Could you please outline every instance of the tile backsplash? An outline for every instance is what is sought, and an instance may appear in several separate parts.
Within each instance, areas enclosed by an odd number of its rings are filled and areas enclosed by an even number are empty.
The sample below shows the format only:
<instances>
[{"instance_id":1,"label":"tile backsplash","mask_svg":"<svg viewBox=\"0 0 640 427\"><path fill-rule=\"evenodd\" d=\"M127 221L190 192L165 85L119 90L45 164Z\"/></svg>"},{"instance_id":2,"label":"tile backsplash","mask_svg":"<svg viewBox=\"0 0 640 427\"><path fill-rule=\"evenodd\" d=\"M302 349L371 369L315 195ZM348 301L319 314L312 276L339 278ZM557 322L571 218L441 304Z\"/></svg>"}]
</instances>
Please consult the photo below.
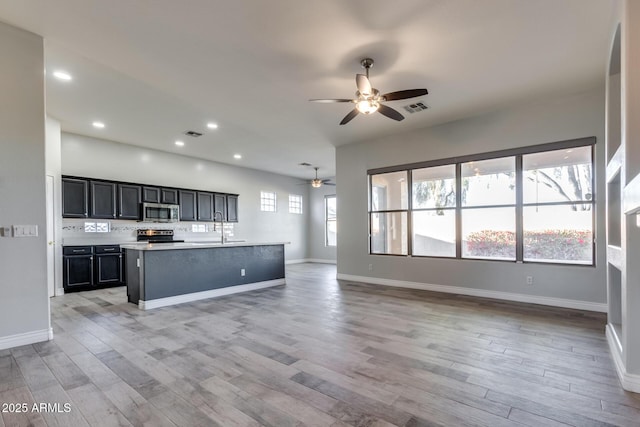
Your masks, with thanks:
<instances>
[{"instance_id":1,"label":"tile backsplash","mask_svg":"<svg viewBox=\"0 0 640 427\"><path fill-rule=\"evenodd\" d=\"M221 224L192 222L162 223L127 221L120 220L116 221L88 219L62 219L62 245L101 244L116 244L136 241L136 233L138 229L169 229L174 231L174 238L189 241L210 241L219 239ZM225 223L224 228L225 237L234 237L234 223Z\"/></svg>"}]
</instances>

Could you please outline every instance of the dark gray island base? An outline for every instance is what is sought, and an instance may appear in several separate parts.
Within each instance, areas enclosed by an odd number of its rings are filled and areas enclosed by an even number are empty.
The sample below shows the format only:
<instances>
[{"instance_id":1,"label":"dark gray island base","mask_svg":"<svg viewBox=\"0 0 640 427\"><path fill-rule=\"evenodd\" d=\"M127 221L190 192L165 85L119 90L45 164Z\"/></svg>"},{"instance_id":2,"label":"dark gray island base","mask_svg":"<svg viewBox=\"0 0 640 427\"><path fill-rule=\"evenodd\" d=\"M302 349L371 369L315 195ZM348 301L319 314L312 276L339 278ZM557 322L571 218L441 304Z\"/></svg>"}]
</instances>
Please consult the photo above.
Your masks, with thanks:
<instances>
[{"instance_id":1,"label":"dark gray island base","mask_svg":"<svg viewBox=\"0 0 640 427\"><path fill-rule=\"evenodd\" d=\"M284 251L284 243L252 244L228 244L177 243L173 244L139 244L121 245L125 249L126 263L127 291L129 302L138 304L139 308L145 310L257 289L285 284Z\"/></svg>"}]
</instances>

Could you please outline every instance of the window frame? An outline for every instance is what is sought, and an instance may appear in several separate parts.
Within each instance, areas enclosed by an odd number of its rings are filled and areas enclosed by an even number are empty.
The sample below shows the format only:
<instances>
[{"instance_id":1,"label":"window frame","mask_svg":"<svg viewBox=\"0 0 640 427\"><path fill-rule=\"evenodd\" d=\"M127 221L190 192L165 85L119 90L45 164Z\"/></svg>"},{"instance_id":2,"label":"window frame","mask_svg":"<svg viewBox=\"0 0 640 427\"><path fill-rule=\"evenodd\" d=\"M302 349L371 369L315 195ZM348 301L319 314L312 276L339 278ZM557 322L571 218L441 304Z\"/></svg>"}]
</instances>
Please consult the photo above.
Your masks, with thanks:
<instances>
[{"instance_id":1,"label":"window frame","mask_svg":"<svg viewBox=\"0 0 640 427\"><path fill-rule=\"evenodd\" d=\"M289 194L288 205L288 212L292 214L303 214L303 196L301 195L293 194Z\"/></svg>"},{"instance_id":2,"label":"window frame","mask_svg":"<svg viewBox=\"0 0 640 427\"><path fill-rule=\"evenodd\" d=\"M368 196L368 221L369 225L368 250L369 255L393 256L423 258L494 261L498 262L542 264L581 267L596 267L596 209L597 197L595 177L596 173L596 136L575 139L483 153L413 163L402 165L371 169L367 170ZM524 260L523 256L524 248L524 222L523 212L525 207L531 206L531 203L524 203L523 196L523 155L591 146L591 186L592 196L590 201L537 203L539 206L552 205L590 204L592 217L591 263L573 263L566 260L559 261L537 260ZM516 251L515 260L506 260L502 259L462 257L462 222L461 213L463 209L461 201L462 173L462 164L474 161L497 159L507 157L515 157L515 183L516 187L515 214L515 229ZM412 170L448 165L455 165L456 173L456 205L455 209L456 235L456 257L425 255L413 255L413 229L412 222L413 212L425 209L413 209L413 197ZM372 252L372 214L377 213L406 211L407 219L407 254L393 254ZM372 210L372 177L377 174L406 171L407 175L406 185L409 196L407 209L399 210ZM483 207L492 207L488 205Z\"/></svg>"},{"instance_id":3,"label":"window frame","mask_svg":"<svg viewBox=\"0 0 640 427\"><path fill-rule=\"evenodd\" d=\"M324 198L325 222L325 247L337 247L337 196L334 194L330 195L325 195ZM328 240L329 232L329 222L335 222L336 226L336 245L329 244L329 238ZM336 203L336 213L335 218L330 219L328 212L328 199L335 199Z\"/></svg>"},{"instance_id":4,"label":"window frame","mask_svg":"<svg viewBox=\"0 0 640 427\"><path fill-rule=\"evenodd\" d=\"M274 191L260 191L260 212L277 212L277 193ZM271 206L273 206L273 209L264 209Z\"/></svg>"},{"instance_id":5,"label":"window frame","mask_svg":"<svg viewBox=\"0 0 640 427\"><path fill-rule=\"evenodd\" d=\"M408 227L408 234L410 241L410 254L412 257L427 258L431 258L454 259L458 258L458 249L457 240L459 223L458 225L458 208L460 204L460 199L458 195L460 194L460 187L458 184L458 170L459 168L457 164L449 163L448 164L436 165L420 168L414 168L409 171L408 176L409 194L410 192L408 214L410 217L410 224ZM441 255L434 255L414 254L414 234L413 230L414 216L413 214L417 212L433 212L438 210L447 211L453 211L454 215L455 252L453 256ZM413 185L414 183L413 171L423 169L441 166L454 166L454 173L453 177L454 181L456 195L455 196L455 205L451 206L428 208L424 208L414 207Z\"/></svg>"},{"instance_id":6,"label":"window frame","mask_svg":"<svg viewBox=\"0 0 640 427\"><path fill-rule=\"evenodd\" d=\"M368 197L369 208L368 217L369 246L368 248L369 254L375 255L394 256L406 257L411 255L411 249L413 244L411 232L412 228L411 223L411 216L412 196L409 190L412 188L411 175L410 171L405 169L395 169L384 173L403 172L407 173L405 181L407 186L407 208L393 209L384 209L372 210L373 196L372 174L368 173L368 188L369 186ZM407 253L384 253L372 252L373 244L372 215L375 214L392 214L395 213L406 214L407 232Z\"/></svg>"},{"instance_id":7,"label":"window frame","mask_svg":"<svg viewBox=\"0 0 640 427\"><path fill-rule=\"evenodd\" d=\"M521 188L518 185L518 165L521 164L521 155L511 155L507 156L502 156L456 163L456 183L457 189L460 195L457 206L456 215L457 232L456 237L456 258L463 259L513 262L519 260L518 255L519 242L518 237L519 207L518 202ZM513 208L514 214L514 234L515 246L514 259L497 258L464 255L462 246L463 230L463 211L476 211L484 209L501 209L503 208ZM462 188L463 176L462 165L472 162L481 162L485 160L508 159L513 157L513 170L516 186L514 193L514 200L512 204L499 203L495 204L477 205L472 205L468 204L463 206L461 199L462 197Z\"/></svg>"}]
</instances>

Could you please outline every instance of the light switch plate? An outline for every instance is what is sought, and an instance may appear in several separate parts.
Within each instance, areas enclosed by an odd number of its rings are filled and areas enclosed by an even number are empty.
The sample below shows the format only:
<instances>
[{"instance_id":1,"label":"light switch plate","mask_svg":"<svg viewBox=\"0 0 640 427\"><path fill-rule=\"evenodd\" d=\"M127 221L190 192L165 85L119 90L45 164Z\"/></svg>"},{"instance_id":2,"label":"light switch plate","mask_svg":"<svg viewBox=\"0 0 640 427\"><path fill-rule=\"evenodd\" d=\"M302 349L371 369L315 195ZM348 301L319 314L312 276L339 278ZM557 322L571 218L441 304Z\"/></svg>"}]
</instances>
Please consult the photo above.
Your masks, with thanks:
<instances>
[{"instance_id":1,"label":"light switch plate","mask_svg":"<svg viewBox=\"0 0 640 427\"><path fill-rule=\"evenodd\" d=\"M38 225L13 225L13 237L38 237Z\"/></svg>"}]
</instances>

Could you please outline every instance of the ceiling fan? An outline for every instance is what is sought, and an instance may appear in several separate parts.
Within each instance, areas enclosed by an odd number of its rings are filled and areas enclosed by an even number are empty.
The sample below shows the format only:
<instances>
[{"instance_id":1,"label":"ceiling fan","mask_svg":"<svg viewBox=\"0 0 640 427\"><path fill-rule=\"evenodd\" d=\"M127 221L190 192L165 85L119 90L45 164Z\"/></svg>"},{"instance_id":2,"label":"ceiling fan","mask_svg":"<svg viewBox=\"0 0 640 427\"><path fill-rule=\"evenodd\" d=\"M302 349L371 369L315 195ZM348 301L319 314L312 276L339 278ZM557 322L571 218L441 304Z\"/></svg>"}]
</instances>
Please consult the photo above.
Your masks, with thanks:
<instances>
[{"instance_id":1,"label":"ceiling fan","mask_svg":"<svg viewBox=\"0 0 640 427\"><path fill-rule=\"evenodd\" d=\"M339 125L345 125L360 113L365 114L371 114L377 111L386 116L397 121L402 121L405 117L394 109L385 105L384 102L406 99L421 96L428 94L427 89L411 89L392 92L381 95L377 89L372 87L369 78L369 69L373 66L374 62L372 58L365 58L360 61L362 66L366 71L366 75L362 74L356 74L356 82L357 90L355 94L356 99L311 99L310 102L329 103L341 103L346 102L353 103L357 106L343 118Z\"/></svg>"},{"instance_id":2,"label":"ceiling fan","mask_svg":"<svg viewBox=\"0 0 640 427\"><path fill-rule=\"evenodd\" d=\"M334 186L337 184L330 182L330 179L319 179L318 176L318 171L319 167L314 167L315 173L315 178L307 182L314 188L319 188L323 185Z\"/></svg>"}]
</instances>

